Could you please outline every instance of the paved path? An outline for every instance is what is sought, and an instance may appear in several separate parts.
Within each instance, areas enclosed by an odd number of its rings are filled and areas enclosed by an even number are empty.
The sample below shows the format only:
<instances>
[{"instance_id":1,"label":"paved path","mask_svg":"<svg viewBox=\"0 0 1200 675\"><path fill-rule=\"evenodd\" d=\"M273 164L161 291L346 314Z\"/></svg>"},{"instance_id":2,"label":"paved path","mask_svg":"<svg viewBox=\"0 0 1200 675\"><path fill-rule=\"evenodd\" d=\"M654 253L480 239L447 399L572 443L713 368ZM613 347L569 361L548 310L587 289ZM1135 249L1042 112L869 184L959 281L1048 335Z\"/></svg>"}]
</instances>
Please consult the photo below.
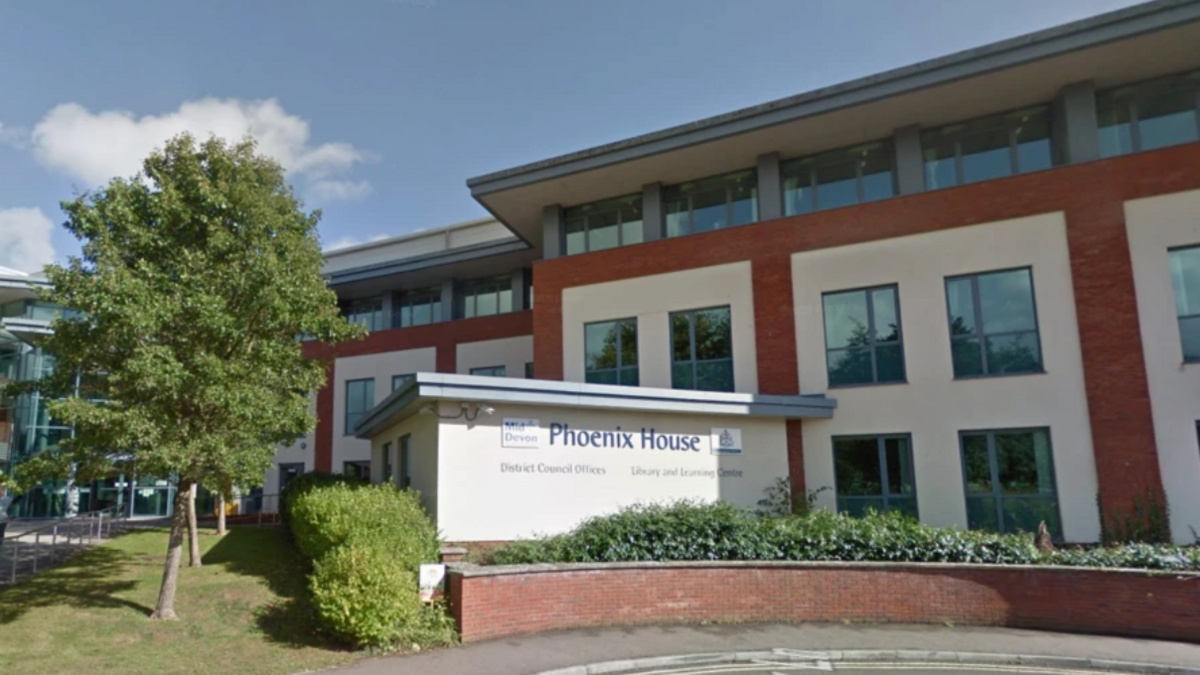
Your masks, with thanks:
<instances>
[{"instance_id":1,"label":"paved path","mask_svg":"<svg viewBox=\"0 0 1200 675\"><path fill-rule=\"evenodd\" d=\"M1200 645L1146 640L1062 634L1008 629L928 626L876 626L746 624L582 630L492 641L424 654L375 658L335 670L338 675L527 675L572 666L628 659L684 654L762 650L781 648L828 651L854 649L951 651L1090 658L1200 668ZM941 672L970 672L960 668ZM801 672L776 669L781 673Z\"/></svg>"}]
</instances>

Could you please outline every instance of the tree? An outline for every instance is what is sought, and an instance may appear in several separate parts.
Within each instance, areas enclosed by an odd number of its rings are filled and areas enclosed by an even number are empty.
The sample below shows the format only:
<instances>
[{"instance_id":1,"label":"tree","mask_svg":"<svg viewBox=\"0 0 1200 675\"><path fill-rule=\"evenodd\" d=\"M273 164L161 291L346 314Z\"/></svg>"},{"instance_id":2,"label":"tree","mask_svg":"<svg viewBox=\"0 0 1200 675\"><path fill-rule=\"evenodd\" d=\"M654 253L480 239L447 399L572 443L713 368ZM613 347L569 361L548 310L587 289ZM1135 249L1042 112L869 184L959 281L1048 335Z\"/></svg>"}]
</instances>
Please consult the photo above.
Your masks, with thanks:
<instances>
[{"instance_id":1,"label":"tree","mask_svg":"<svg viewBox=\"0 0 1200 675\"><path fill-rule=\"evenodd\" d=\"M40 345L56 358L57 368L36 386L59 399L52 404L52 415L77 429L74 438L62 443L52 466L71 465L81 476L102 474L120 456L133 458L142 473L175 478L177 489L161 588L153 618L171 619L192 485L213 474L262 477L278 444L287 443L315 426L306 395L324 385L325 364L301 357L301 335L335 343L362 333L338 315L335 295L321 278L322 258L316 232L320 212L305 213L276 162L257 155L252 140L229 144L214 138L198 144L190 135L181 135L145 160L142 174L132 179L115 179L104 188L64 203L67 230L82 243L82 255L46 269L51 285L42 298L68 309Z\"/></svg>"}]
</instances>

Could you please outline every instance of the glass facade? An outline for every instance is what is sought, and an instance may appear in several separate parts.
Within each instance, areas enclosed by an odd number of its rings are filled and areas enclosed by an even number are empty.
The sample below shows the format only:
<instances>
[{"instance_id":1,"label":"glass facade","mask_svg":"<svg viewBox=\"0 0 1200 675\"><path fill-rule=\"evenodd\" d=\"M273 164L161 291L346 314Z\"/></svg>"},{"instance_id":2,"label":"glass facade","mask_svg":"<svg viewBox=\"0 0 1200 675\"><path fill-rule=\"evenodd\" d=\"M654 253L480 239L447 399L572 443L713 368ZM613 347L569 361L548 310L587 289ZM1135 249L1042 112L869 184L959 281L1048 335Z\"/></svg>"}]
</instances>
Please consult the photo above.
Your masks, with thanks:
<instances>
[{"instance_id":1,"label":"glass facade","mask_svg":"<svg viewBox=\"0 0 1200 675\"><path fill-rule=\"evenodd\" d=\"M869 508L878 512L897 511L914 517L918 516L915 480L910 438L906 435L835 437L833 441L837 506L839 512L857 516L864 515Z\"/></svg>"},{"instance_id":2,"label":"glass facade","mask_svg":"<svg viewBox=\"0 0 1200 675\"><path fill-rule=\"evenodd\" d=\"M1045 521L1052 537L1061 539L1061 526L1057 497L1053 458L1048 429L963 432L960 436L969 528L1008 533L1037 531L1039 523Z\"/></svg>"},{"instance_id":3,"label":"glass facade","mask_svg":"<svg viewBox=\"0 0 1200 675\"><path fill-rule=\"evenodd\" d=\"M584 328L585 356L585 381L589 383L612 384L635 386L639 385L639 375L637 355L637 319L624 319L613 321L586 324Z\"/></svg>"},{"instance_id":4,"label":"glass facade","mask_svg":"<svg viewBox=\"0 0 1200 675\"><path fill-rule=\"evenodd\" d=\"M953 367L956 378L1043 372L1043 367L1031 269L1025 268L948 278L946 284Z\"/></svg>"},{"instance_id":5,"label":"glass facade","mask_svg":"<svg viewBox=\"0 0 1200 675\"><path fill-rule=\"evenodd\" d=\"M565 232L565 253L569 255L623 246L642 242L644 238L642 207L642 196L637 194L569 208L564 212Z\"/></svg>"},{"instance_id":6,"label":"glass facade","mask_svg":"<svg viewBox=\"0 0 1200 675\"><path fill-rule=\"evenodd\" d=\"M355 427L365 414L374 407L374 388L375 382L373 378L350 380L345 382L346 393L344 407L344 435L352 435Z\"/></svg>"},{"instance_id":7,"label":"glass facade","mask_svg":"<svg viewBox=\"0 0 1200 675\"><path fill-rule=\"evenodd\" d=\"M469 318L513 312L512 279L511 274L499 277L471 280L461 284L458 301L460 318Z\"/></svg>"},{"instance_id":8,"label":"glass facade","mask_svg":"<svg viewBox=\"0 0 1200 675\"><path fill-rule=\"evenodd\" d=\"M1101 157L1109 157L1200 140L1200 70L1102 92L1097 95L1097 109Z\"/></svg>"},{"instance_id":9,"label":"glass facade","mask_svg":"<svg viewBox=\"0 0 1200 675\"><path fill-rule=\"evenodd\" d=\"M391 390L394 391L403 387L415 379L415 374L407 374L393 375L391 382Z\"/></svg>"},{"instance_id":10,"label":"glass facade","mask_svg":"<svg viewBox=\"0 0 1200 675\"><path fill-rule=\"evenodd\" d=\"M780 167L783 179L784 215L789 216L869 202L894 196L895 186L892 145L890 141L880 141L809 157L783 162Z\"/></svg>"},{"instance_id":11,"label":"glass facade","mask_svg":"<svg viewBox=\"0 0 1200 675\"><path fill-rule=\"evenodd\" d=\"M425 325L442 321L441 313L441 287L435 287L424 289L407 291L394 295L393 326L400 328Z\"/></svg>"},{"instance_id":12,"label":"glass facade","mask_svg":"<svg viewBox=\"0 0 1200 675\"><path fill-rule=\"evenodd\" d=\"M506 377L506 366L500 365L498 366L492 366L473 368L470 369L469 374L481 376L502 377Z\"/></svg>"},{"instance_id":13,"label":"glass facade","mask_svg":"<svg viewBox=\"0 0 1200 675\"><path fill-rule=\"evenodd\" d=\"M1182 347L1183 360L1187 362L1200 362L1200 246L1170 250L1169 254L1170 266Z\"/></svg>"},{"instance_id":14,"label":"glass facade","mask_svg":"<svg viewBox=\"0 0 1200 675\"><path fill-rule=\"evenodd\" d=\"M906 379L904 352L901 333L898 287L887 286L823 294L822 298L827 356L826 357L830 387L879 383L902 382Z\"/></svg>"},{"instance_id":15,"label":"glass facade","mask_svg":"<svg viewBox=\"0 0 1200 675\"><path fill-rule=\"evenodd\" d=\"M670 315L672 338L672 388L711 391L734 391L733 361L730 306L675 313Z\"/></svg>"},{"instance_id":16,"label":"glass facade","mask_svg":"<svg viewBox=\"0 0 1200 675\"><path fill-rule=\"evenodd\" d=\"M369 331L384 330L387 326L384 315L382 297L374 297L346 301L341 304L341 312L349 322L361 325Z\"/></svg>"},{"instance_id":17,"label":"glass facade","mask_svg":"<svg viewBox=\"0 0 1200 675\"><path fill-rule=\"evenodd\" d=\"M663 190L666 220L666 236L671 237L705 232L758 221L758 201L757 170L751 169L668 187Z\"/></svg>"},{"instance_id":18,"label":"glass facade","mask_svg":"<svg viewBox=\"0 0 1200 675\"><path fill-rule=\"evenodd\" d=\"M1051 142L1051 119L1049 106L1038 106L1017 111L977 119L926 131L921 134L925 174L926 189L931 190L966 184L1049 168L1054 165Z\"/></svg>"}]
</instances>

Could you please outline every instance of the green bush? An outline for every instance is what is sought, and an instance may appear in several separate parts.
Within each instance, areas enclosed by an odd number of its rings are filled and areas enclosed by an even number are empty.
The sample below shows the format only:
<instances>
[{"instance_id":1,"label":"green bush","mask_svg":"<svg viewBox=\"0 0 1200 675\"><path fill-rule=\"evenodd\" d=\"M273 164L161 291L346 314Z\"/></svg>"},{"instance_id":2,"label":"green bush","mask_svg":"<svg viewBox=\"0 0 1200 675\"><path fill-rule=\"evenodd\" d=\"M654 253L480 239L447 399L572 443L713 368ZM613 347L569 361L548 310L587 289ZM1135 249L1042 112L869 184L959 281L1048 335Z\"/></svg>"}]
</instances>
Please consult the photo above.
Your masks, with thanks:
<instances>
[{"instance_id":1,"label":"green bush","mask_svg":"<svg viewBox=\"0 0 1200 675\"><path fill-rule=\"evenodd\" d=\"M314 562L309 582L314 608L323 629L337 639L358 647L416 649L448 644L455 639L454 624L441 605L427 606L419 600L418 577L419 565L437 561L440 547L435 526L422 509L418 493L410 490L400 491L389 485L370 485L354 479L338 480L327 476L309 480L286 493L287 522L299 551Z\"/></svg>"},{"instance_id":2,"label":"green bush","mask_svg":"<svg viewBox=\"0 0 1200 675\"><path fill-rule=\"evenodd\" d=\"M285 524L289 521L292 504L298 496L318 488L335 485L364 485L367 481L347 475L320 471L315 471L300 475L289 480L279 494L279 508L281 519Z\"/></svg>"},{"instance_id":3,"label":"green bush","mask_svg":"<svg viewBox=\"0 0 1200 675\"><path fill-rule=\"evenodd\" d=\"M1103 549L1065 550L1044 554L1038 551L1031 536L931 527L897 513L879 514L872 512L861 518L821 510L787 518L760 518L731 505L682 502L673 504L630 507L612 515L589 519L568 534L514 543L495 550L481 562L489 564L518 564L574 562L726 560L855 561L1078 565L1178 570L1200 570L1200 548L1140 545Z\"/></svg>"}]
</instances>

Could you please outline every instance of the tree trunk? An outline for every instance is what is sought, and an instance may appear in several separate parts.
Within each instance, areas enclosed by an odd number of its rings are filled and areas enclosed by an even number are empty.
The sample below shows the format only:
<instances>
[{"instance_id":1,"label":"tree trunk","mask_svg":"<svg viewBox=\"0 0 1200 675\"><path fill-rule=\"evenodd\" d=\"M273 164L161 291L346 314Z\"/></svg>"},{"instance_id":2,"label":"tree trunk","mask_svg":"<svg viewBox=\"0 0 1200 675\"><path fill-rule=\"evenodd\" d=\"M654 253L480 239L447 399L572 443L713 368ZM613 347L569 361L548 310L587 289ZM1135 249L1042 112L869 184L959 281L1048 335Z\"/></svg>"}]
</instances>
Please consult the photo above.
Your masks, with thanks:
<instances>
[{"instance_id":1,"label":"tree trunk","mask_svg":"<svg viewBox=\"0 0 1200 675\"><path fill-rule=\"evenodd\" d=\"M176 493L167 553L161 587L155 610L151 615L151 619L166 620L174 620L178 618L174 610L174 604L181 560L183 540L187 527L187 508L192 483L181 481Z\"/></svg>"},{"instance_id":2,"label":"tree trunk","mask_svg":"<svg viewBox=\"0 0 1200 675\"><path fill-rule=\"evenodd\" d=\"M195 505L197 493L197 484L192 483L188 492L187 507L187 521L189 537L189 566L194 568L202 566L198 535L198 525Z\"/></svg>"},{"instance_id":3,"label":"tree trunk","mask_svg":"<svg viewBox=\"0 0 1200 675\"><path fill-rule=\"evenodd\" d=\"M218 536L222 536L226 534L226 503L224 493L219 493L216 500L217 506L217 532Z\"/></svg>"}]
</instances>

